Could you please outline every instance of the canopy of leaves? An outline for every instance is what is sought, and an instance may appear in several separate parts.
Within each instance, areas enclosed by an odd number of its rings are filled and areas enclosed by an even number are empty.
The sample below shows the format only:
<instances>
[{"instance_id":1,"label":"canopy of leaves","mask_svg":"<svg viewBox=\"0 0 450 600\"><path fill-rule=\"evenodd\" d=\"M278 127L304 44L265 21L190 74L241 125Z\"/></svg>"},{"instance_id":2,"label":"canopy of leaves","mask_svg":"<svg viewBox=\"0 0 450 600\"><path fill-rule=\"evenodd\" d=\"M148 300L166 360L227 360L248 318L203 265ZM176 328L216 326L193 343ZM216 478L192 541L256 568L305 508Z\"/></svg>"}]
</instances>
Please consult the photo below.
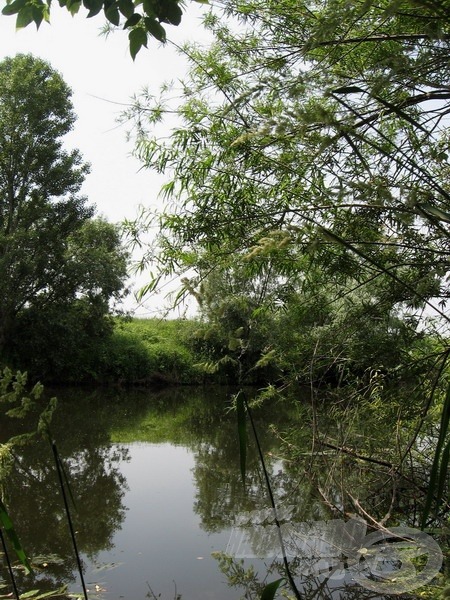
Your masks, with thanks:
<instances>
[{"instance_id":1,"label":"canopy of leaves","mask_svg":"<svg viewBox=\"0 0 450 600\"><path fill-rule=\"evenodd\" d=\"M21 348L19 355L30 354L23 346L24 338L19 336L20 324L26 316L27 327L22 333L33 336L30 315L40 331L44 330L56 334L55 311L68 316L70 307L83 300L101 321L108 312L110 299L120 297L126 276L127 256L116 227L102 220L93 220L94 210L78 193L88 169L77 150L65 151L62 138L72 128L75 118L70 98L72 93L59 74L43 61L29 56L19 55L0 62L0 352L12 356L14 347ZM34 350L36 356L46 355L42 347ZM61 340L68 332L60 331Z\"/></svg>"},{"instance_id":2,"label":"canopy of leaves","mask_svg":"<svg viewBox=\"0 0 450 600\"><path fill-rule=\"evenodd\" d=\"M102 13L110 27L121 27L128 32L130 54L133 59L142 47L147 47L149 37L164 43L166 39L165 24L177 26L181 23L183 12L183 2L178 0L59 0L59 5L67 10L73 15L77 14L82 6L87 12L87 18L92 18ZM16 29L23 28L34 22L38 29L43 21L50 22L51 0L7 0L1 14L9 16L16 15ZM206 4L208 0L197 0Z\"/></svg>"},{"instance_id":3,"label":"canopy of leaves","mask_svg":"<svg viewBox=\"0 0 450 600\"><path fill-rule=\"evenodd\" d=\"M393 306L422 307L436 297L445 302L449 292L446 276L450 249L447 223L450 219L446 116L450 98L448 87L448 23L445 2L293 3L289 0L275 3L228 2L222 7L229 21L211 11L205 22L216 40L209 50L185 47L192 69L182 88L182 101L174 105L172 90L158 101L138 100L132 110L137 124L137 152L146 165L172 176L164 191L173 202L158 221L162 229L160 265L166 275L194 267L203 277L215 265L223 265L239 256L256 275L266 269L283 278L295 277L311 263L348 286L363 286L367 281L384 280L383 293ZM180 119L168 142L152 134L152 126L166 113L177 113Z\"/></svg>"}]
</instances>

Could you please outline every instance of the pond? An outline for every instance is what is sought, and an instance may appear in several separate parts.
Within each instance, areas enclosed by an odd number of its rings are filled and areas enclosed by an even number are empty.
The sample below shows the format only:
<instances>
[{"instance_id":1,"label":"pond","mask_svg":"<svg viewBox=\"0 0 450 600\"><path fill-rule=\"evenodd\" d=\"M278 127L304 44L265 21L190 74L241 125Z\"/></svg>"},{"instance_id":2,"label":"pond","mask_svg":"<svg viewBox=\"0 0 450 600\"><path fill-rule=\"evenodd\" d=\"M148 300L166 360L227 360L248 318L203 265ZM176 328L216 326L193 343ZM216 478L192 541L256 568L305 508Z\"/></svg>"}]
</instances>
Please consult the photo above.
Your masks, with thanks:
<instances>
[{"instance_id":1,"label":"pond","mask_svg":"<svg viewBox=\"0 0 450 600\"><path fill-rule=\"evenodd\" d=\"M248 450L246 490L241 482L235 412L230 411L230 392L225 389L185 389L153 391L58 391L59 404L50 427L67 474L75 504L71 511L89 599L138 600L149 598L196 600L222 600L257 597L264 584L284 576L278 537L255 448ZM81 594L81 585L50 446L44 441L21 448L16 457L16 469L8 481L6 495L20 538L36 568L34 579L15 568L19 591L32 589L53 590L66 583L70 592ZM312 499L310 485L291 479L279 454L279 437L273 434L273 428L281 430L293 419L286 406L280 405L275 409L257 411L257 424L267 466L277 487L275 491L286 538L296 538L294 551L286 544L289 561L309 560L316 549L327 561L297 582L304 598L386 598L390 597L356 583L362 572L333 563L329 545L330 526L342 541L343 527L338 520L327 522L331 514ZM4 570L1 593L10 593L8 578ZM317 541L328 527L327 550ZM316 529L305 531L305 520L314 519ZM12 433L5 422L1 442ZM348 534L350 526L361 527L353 520L344 532ZM292 531L291 521L303 521ZM312 541L314 550L298 537Z\"/></svg>"}]
</instances>

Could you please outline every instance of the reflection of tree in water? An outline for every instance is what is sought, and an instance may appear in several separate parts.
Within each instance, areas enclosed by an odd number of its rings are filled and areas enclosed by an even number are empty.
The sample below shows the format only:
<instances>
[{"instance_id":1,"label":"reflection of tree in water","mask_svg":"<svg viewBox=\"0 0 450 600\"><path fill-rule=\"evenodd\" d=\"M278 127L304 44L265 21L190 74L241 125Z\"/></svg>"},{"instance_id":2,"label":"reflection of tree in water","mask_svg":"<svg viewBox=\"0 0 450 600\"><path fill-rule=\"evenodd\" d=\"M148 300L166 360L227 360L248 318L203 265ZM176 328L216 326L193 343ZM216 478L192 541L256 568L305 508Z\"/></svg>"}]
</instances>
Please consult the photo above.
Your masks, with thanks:
<instances>
[{"instance_id":1,"label":"reflection of tree in water","mask_svg":"<svg viewBox=\"0 0 450 600\"><path fill-rule=\"evenodd\" d=\"M280 591L284 588L287 593L286 597L294 598L294 594L288 585L283 563L279 560L253 562L248 560L234 558L223 553L213 553L220 569L227 579L228 585L240 591L239 599L246 600L259 600L263 590L268 583L283 578L284 582L280 585ZM349 577L333 577L333 571L320 575L313 574L309 575L299 575L303 567L299 560L292 560L290 564L291 573L302 598L306 600L401 600L415 597L408 594L388 595L366 589L356 584Z\"/></svg>"},{"instance_id":2,"label":"reflection of tree in water","mask_svg":"<svg viewBox=\"0 0 450 600\"><path fill-rule=\"evenodd\" d=\"M284 525L285 540L289 535L292 523L303 521L328 521L334 513L318 490L322 490L333 506L342 510L339 516L348 520L349 512L356 513L356 507L348 505L348 492L366 500L369 507L387 511L392 501L391 490L385 486L391 475L384 464L355 462L351 457L318 448L311 453L311 428L303 427L299 434L304 438L296 446L296 453L284 461L274 456L286 455L265 419L261 419L258 425L260 443L264 450L280 518ZM210 532L219 531L241 522L246 511L250 517L256 512L266 514L268 523L274 520L262 478L261 467L255 452L250 452L247 461L247 489L244 495L239 468L235 415L231 419L212 424L210 431L195 449L196 465L193 471L198 490L194 510L201 516L203 528ZM330 573L305 575L305 557L300 561L298 554L292 551L290 558L301 595L306 599L386 600L411 597L385 594L365 589L351 581L351 576L329 578ZM265 584L285 575L283 564L278 558L271 565L259 564L264 581L243 570L238 559L219 557L219 565L228 578L229 584L245 590L247 599L258 598ZM256 528L251 523L246 533L250 555L258 556L279 555L279 538L276 528ZM250 435L249 446L253 442Z\"/></svg>"},{"instance_id":3,"label":"reflection of tree in water","mask_svg":"<svg viewBox=\"0 0 450 600\"><path fill-rule=\"evenodd\" d=\"M110 445L107 424L92 410L80 414L79 406L75 412L68 406L61 406L52 423L52 432L69 478L70 486L76 505L71 511L76 531L79 550L91 558L100 551L111 548L113 535L123 522L125 509L122 501L127 484L120 471L120 462L127 459L127 448ZM41 557L38 562L41 569L36 576L40 589L53 588L73 581L76 564L51 448L47 441L39 439L35 442L17 450L16 467L5 483L8 506L23 546L33 561L35 557ZM19 589L28 589L36 583L19 571L18 578Z\"/></svg>"},{"instance_id":4,"label":"reflection of tree in water","mask_svg":"<svg viewBox=\"0 0 450 600\"><path fill-rule=\"evenodd\" d=\"M236 443L235 439L227 437L221 447L206 443L199 446L196 450L196 465L193 471L196 483L197 491L194 512L200 515L202 528L209 532L215 532L229 527L237 513L253 509L257 499L261 494L260 490L258 472L253 460L248 462L247 485L246 494L244 492L238 464L236 460Z\"/></svg>"},{"instance_id":5,"label":"reflection of tree in water","mask_svg":"<svg viewBox=\"0 0 450 600\"><path fill-rule=\"evenodd\" d=\"M262 473L255 445L249 431L249 440L246 464L246 486L244 491L239 465L239 453L236 418L235 413L224 413L216 410L214 419L203 433L201 439L193 448L196 460L193 472L197 489L194 511L201 517L201 525L208 532L220 531L232 525L236 515L244 512L263 508L269 505ZM272 471L274 481L280 478L278 461L275 456L280 443L271 431L270 424L274 422L274 414L280 424L287 421L287 416L282 409L275 412L258 411L258 426L260 442L265 451L267 467ZM284 495L284 489L274 484L280 494Z\"/></svg>"},{"instance_id":6,"label":"reflection of tree in water","mask_svg":"<svg viewBox=\"0 0 450 600\"><path fill-rule=\"evenodd\" d=\"M375 525L380 522L385 524L398 519L412 527L418 527L429 480L433 453L429 447L428 456L421 447L407 449L415 422L398 423L394 433L392 424L384 422L381 418L352 406L351 410L327 411L325 405L318 408L316 415L318 426L312 442L301 430L293 428L285 437L287 442L283 449L286 460L284 464L284 478L288 481L308 480L316 490L316 500L329 507L330 514L344 516L355 513L366 518ZM433 525L439 528L449 511L443 502L441 513ZM310 410L304 406L305 420L314 421Z\"/></svg>"},{"instance_id":7,"label":"reflection of tree in water","mask_svg":"<svg viewBox=\"0 0 450 600\"><path fill-rule=\"evenodd\" d=\"M150 392L113 391L87 394L75 389L48 394L65 397L58 405L51 424L51 432L69 476L70 486L77 506L71 510L80 552L92 560L99 551L111 549L114 533L119 529L124 518L123 496L126 489L126 482L120 470L120 462L127 459L127 449L122 446L110 443L111 433L119 431L131 437L150 413L162 422L170 422L168 441L195 446L202 437L201 431L209 430L221 412L216 406L225 402L222 394L209 393L206 402L204 393L193 392L190 396L177 390ZM23 546L31 558L40 557L38 566L42 567L36 577L38 582L18 571L18 589L30 589L36 582L41 589L52 589L64 583L74 582L76 565L50 444L41 438L29 445L17 448L15 469L4 484L8 506ZM33 430L37 422L36 415L31 415L24 421L2 420L1 438L4 442L14 435ZM4 573L5 581L10 578Z\"/></svg>"},{"instance_id":8,"label":"reflection of tree in water","mask_svg":"<svg viewBox=\"0 0 450 600\"><path fill-rule=\"evenodd\" d=\"M91 559L101 550L110 550L114 533L120 527L124 517L123 495L127 485L120 472L120 461L126 460L126 448L110 444L111 434L117 440L167 441L189 447L195 453L196 463L193 472L198 489L194 509L201 519L202 527L209 533L231 527L242 512L266 509L270 506L261 475L261 470L250 431L246 489L244 494L239 468L236 414L228 411L227 392L214 390L183 390L182 394L177 390L156 393L96 395L67 397L56 412L51 427L61 456L70 471L71 486L77 503L78 512L72 510L80 550ZM48 566L40 576L47 584L39 583L40 588L54 588L62 582L72 582L75 562L50 447L43 441L20 451L20 465L6 485L11 513L24 546L32 557L54 555L63 561ZM343 489L336 483L337 477L329 478L330 465L336 465L334 473L339 475L341 467L351 467L347 480L356 494L359 488L369 489L349 458L341 457L341 464L328 453L318 453L312 458L308 453L311 431L304 419L305 445L298 444L299 454L282 461L279 438L270 426L284 432L291 422L281 406L266 406L255 411L260 439L271 474L272 483L280 505L294 507L293 518L300 520L329 518L330 514L315 491L319 483L338 506ZM346 587L345 598L380 598L369 591L363 596ZM19 585L22 590L32 587L34 582L19 575ZM267 539L258 542L255 536L254 545L267 544ZM313 462L317 475L313 476L311 469ZM155 430L158 436L156 440L150 438Z\"/></svg>"}]
</instances>

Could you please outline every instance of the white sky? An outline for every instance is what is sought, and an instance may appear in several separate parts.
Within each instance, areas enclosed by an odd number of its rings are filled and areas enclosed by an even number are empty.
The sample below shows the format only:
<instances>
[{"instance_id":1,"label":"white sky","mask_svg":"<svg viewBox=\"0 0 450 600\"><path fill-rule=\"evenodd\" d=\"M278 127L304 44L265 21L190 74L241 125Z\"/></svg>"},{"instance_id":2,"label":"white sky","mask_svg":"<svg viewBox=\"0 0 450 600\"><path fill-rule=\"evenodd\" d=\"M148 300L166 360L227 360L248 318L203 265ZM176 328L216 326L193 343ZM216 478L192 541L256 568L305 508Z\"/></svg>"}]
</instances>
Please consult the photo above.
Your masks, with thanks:
<instances>
[{"instance_id":1,"label":"white sky","mask_svg":"<svg viewBox=\"0 0 450 600\"><path fill-rule=\"evenodd\" d=\"M117 125L117 118L122 108L115 103L127 103L134 94L147 87L156 95L162 82L182 77L186 70L184 61L169 44L163 47L155 40L149 40L148 50L143 48L133 62L129 53L127 32L119 31L105 38L99 34L104 21L100 15L91 19L86 18L84 8L73 19L66 10L52 3L51 25L43 23L37 33L34 24L15 32L15 17L0 16L0 59L20 53L30 53L46 60L61 73L65 81L73 90L73 103L78 119L68 141L70 146L78 148L87 162L91 163L91 174L87 176L82 192L97 206L97 212L112 222L135 218L139 205L156 206L158 202L157 196L162 180L154 173L140 169L140 163L131 156L132 144L126 142L126 127ZM201 15L206 11L205 7L195 2L189 2L180 27L166 26L168 37L179 43L187 39L206 40L206 34L200 24ZM162 296L148 300L135 314L150 315L163 303ZM129 298L125 307L133 310L138 304ZM146 282L141 278L137 285Z\"/></svg>"}]
</instances>

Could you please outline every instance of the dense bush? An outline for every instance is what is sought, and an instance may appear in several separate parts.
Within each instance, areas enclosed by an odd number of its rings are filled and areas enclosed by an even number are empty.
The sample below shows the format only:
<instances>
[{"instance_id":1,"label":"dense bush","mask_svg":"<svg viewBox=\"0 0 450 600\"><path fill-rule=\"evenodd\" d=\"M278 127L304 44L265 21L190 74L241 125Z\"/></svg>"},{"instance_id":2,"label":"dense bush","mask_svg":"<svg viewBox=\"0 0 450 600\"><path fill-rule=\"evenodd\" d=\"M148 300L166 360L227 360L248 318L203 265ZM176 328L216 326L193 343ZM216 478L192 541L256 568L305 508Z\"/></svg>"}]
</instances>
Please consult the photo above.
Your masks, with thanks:
<instances>
[{"instance_id":1,"label":"dense bush","mask_svg":"<svg viewBox=\"0 0 450 600\"><path fill-rule=\"evenodd\" d=\"M198 327L197 322L182 320L138 319L116 321L114 330L105 347L102 359L103 365L99 374L100 379L104 381L113 381L128 384L175 383L191 384L203 382L204 372L199 365L199 357L194 351L191 341Z\"/></svg>"},{"instance_id":2,"label":"dense bush","mask_svg":"<svg viewBox=\"0 0 450 600\"><path fill-rule=\"evenodd\" d=\"M73 302L50 306L40 309L32 307L22 312L17 319L14 338L7 355L3 357L10 365L28 372L31 378L49 382L75 383L95 380L98 376L104 350L113 330L113 319L107 315L103 300L89 301L79 299Z\"/></svg>"},{"instance_id":3,"label":"dense bush","mask_svg":"<svg viewBox=\"0 0 450 600\"><path fill-rule=\"evenodd\" d=\"M196 321L147 319L130 319L106 317L101 306L96 313L93 305L80 300L68 306L52 307L46 311L43 319L36 319L32 310L24 312L17 326L17 342L11 346L8 356L3 356L3 362L28 372L32 379L55 383L69 383L130 384L147 385L157 383L193 384L212 379L200 365L206 360L200 351L196 337L199 326Z\"/></svg>"}]
</instances>

